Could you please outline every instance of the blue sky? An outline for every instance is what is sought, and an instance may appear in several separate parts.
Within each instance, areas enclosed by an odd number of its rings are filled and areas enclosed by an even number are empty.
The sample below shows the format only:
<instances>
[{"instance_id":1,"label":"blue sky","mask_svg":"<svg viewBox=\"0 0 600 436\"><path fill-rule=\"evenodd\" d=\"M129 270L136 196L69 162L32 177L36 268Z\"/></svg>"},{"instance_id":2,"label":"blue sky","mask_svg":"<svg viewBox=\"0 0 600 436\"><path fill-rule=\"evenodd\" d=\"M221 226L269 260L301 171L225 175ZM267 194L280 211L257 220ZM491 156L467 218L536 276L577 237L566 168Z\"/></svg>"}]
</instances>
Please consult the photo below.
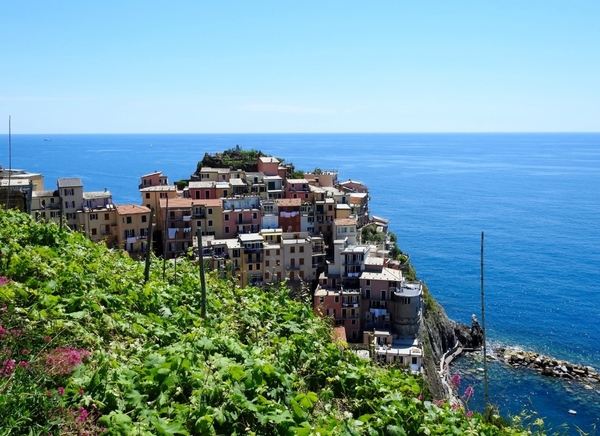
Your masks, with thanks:
<instances>
[{"instance_id":1,"label":"blue sky","mask_svg":"<svg viewBox=\"0 0 600 436\"><path fill-rule=\"evenodd\" d=\"M33 1L3 2L0 32L0 116L7 120L10 114L14 133L226 133L249 132L493 132L600 131L600 1L505 0L493 2L471 1L255 1Z\"/></svg>"}]
</instances>

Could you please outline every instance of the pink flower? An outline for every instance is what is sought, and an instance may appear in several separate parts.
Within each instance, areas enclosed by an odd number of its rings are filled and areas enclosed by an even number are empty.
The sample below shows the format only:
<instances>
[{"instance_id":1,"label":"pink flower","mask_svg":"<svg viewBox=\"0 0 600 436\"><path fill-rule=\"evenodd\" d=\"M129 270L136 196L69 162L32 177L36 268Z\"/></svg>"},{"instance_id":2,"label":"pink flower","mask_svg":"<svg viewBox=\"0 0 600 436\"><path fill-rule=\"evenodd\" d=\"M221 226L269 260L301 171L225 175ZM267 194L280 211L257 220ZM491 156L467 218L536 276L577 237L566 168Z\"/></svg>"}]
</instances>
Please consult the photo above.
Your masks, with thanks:
<instances>
[{"instance_id":1,"label":"pink flower","mask_svg":"<svg viewBox=\"0 0 600 436\"><path fill-rule=\"evenodd\" d=\"M59 396L65 395L64 394L65 390L64 387L58 387L57 390Z\"/></svg>"},{"instance_id":2,"label":"pink flower","mask_svg":"<svg viewBox=\"0 0 600 436\"><path fill-rule=\"evenodd\" d=\"M439 400L436 404L437 407L443 407L441 406L445 403L444 402L443 400Z\"/></svg>"},{"instance_id":3,"label":"pink flower","mask_svg":"<svg viewBox=\"0 0 600 436\"><path fill-rule=\"evenodd\" d=\"M474 390L472 386L468 386L465 391L462 397L464 399L469 400L474 394Z\"/></svg>"},{"instance_id":4,"label":"pink flower","mask_svg":"<svg viewBox=\"0 0 600 436\"><path fill-rule=\"evenodd\" d=\"M7 276L0 276L0 286L4 286L6 284L11 280L6 277ZM1 257L4 257L3 253Z\"/></svg>"},{"instance_id":5,"label":"pink flower","mask_svg":"<svg viewBox=\"0 0 600 436\"><path fill-rule=\"evenodd\" d=\"M453 385L454 388L457 389L459 388L461 383L461 379L459 374L454 374L450 381L450 384Z\"/></svg>"},{"instance_id":6,"label":"pink flower","mask_svg":"<svg viewBox=\"0 0 600 436\"><path fill-rule=\"evenodd\" d=\"M24 361L20 361L18 364L18 366L23 367L21 368L27 369L29 366L28 362Z\"/></svg>"},{"instance_id":7,"label":"pink flower","mask_svg":"<svg viewBox=\"0 0 600 436\"><path fill-rule=\"evenodd\" d=\"M79 395L84 395L84 391L83 389L79 389L78 392Z\"/></svg>"},{"instance_id":8,"label":"pink flower","mask_svg":"<svg viewBox=\"0 0 600 436\"><path fill-rule=\"evenodd\" d=\"M82 349L78 349L70 347L61 347L49 351L45 355L46 370L49 375L67 375L72 373L76 367L82 363L84 359L87 359L90 355L89 351Z\"/></svg>"},{"instance_id":9,"label":"pink flower","mask_svg":"<svg viewBox=\"0 0 600 436\"><path fill-rule=\"evenodd\" d=\"M87 418L89 414L89 413L85 408L81 407L78 408L79 412L79 417L76 419L80 422L84 422Z\"/></svg>"},{"instance_id":10,"label":"pink flower","mask_svg":"<svg viewBox=\"0 0 600 436\"><path fill-rule=\"evenodd\" d=\"M12 360L6 360L2 363L0 371L0 375L4 375L5 378L9 378L11 377L15 367L15 360L10 359Z\"/></svg>"},{"instance_id":11,"label":"pink flower","mask_svg":"<svg viewBox=\"0 0 600 436\"><path fill-rule=\"evenodd\" d=\"M22 352L25 356L26 355L30 354L30 350L28 349L23 349Z\"/></svg>"},{"instance_id":12,"label":"pink flower","mask_svg":"<svg viewBox=\"0 0 600 436\"><path fill-rule=\"evenodd\" d=\"M45 343L46 341L47 343L51 341L53 339L49 336L44 336Z\"/></svg>"},{"instance_id":13,"label":"pink flower","mask_svg":"<svg viewBox=\"0 0 600 436\"><path fill-rule=\"evenodd\" d=\"M465 414L465 415L468 419L472 418L473 414L473 411L470 411Z\"/></svg>"}]
</instances>

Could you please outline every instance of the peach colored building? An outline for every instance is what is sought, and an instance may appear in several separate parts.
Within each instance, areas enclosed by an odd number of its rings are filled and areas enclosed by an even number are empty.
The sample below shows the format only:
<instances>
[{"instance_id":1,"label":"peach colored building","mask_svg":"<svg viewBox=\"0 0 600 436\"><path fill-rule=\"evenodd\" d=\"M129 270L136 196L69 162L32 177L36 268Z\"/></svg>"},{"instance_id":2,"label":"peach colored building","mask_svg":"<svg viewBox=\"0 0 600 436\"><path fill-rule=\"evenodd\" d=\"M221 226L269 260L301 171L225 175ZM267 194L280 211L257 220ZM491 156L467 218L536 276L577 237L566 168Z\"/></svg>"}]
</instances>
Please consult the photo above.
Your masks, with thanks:
<instances>
[{"instance_id":1,"label":"peach colored building","mask_svg":"<svg viewBox=\"0 0 600 436\"><path fill-rule=\"evenodd\" d=\"M135 257L140 257L144 256L147 246L149 233L148 233L150 217L151 212L149 208L144 206L129 204L123 205L116 205L117 221L117 242L118 246L130 254Z\"/></svg>"}]
</instances>

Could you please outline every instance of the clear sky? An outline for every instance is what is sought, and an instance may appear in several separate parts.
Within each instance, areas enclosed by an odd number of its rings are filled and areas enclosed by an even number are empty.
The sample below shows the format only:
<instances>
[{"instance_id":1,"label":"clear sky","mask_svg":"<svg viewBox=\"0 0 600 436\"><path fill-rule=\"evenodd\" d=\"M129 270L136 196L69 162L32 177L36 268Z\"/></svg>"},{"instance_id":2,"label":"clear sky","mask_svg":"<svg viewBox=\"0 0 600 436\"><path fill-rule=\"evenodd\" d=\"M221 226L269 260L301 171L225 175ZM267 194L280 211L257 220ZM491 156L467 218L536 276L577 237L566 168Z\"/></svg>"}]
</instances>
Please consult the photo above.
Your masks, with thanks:
<instances>
[{"instance_id":1,"label":"clear sky","mask_svg":"<svg viewBox=\"0 0 600 436\"><path fill-rule=\"evenodd\" d=\"M10 114L14 133L226 133L249 132L489 132L600 131L600 1L505 0L375 1L173 1L131 0L75 1L21 0L1 2L0 11L0 116L7 121Z\"/></svg>"}]
</instances>

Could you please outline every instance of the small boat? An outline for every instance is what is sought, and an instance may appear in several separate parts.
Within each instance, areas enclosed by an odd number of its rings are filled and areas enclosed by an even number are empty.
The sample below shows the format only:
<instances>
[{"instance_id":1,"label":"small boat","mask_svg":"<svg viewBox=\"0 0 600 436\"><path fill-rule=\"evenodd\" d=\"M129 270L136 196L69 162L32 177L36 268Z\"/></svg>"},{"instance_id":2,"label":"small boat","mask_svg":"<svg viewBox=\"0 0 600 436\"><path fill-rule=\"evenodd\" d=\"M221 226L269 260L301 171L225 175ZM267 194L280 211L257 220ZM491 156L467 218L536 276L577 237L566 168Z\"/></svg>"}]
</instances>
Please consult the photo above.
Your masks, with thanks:
<instances>
[{"instance_id":1,"label":"small boat","mask_svg":"<svg viewBox=\"0 0 600 436\"><path fill-rule=\"evenodd\" d=\"M47 138L45 138L44 141L51 141L51 139Z\"/></svg>"}]
</instances>

